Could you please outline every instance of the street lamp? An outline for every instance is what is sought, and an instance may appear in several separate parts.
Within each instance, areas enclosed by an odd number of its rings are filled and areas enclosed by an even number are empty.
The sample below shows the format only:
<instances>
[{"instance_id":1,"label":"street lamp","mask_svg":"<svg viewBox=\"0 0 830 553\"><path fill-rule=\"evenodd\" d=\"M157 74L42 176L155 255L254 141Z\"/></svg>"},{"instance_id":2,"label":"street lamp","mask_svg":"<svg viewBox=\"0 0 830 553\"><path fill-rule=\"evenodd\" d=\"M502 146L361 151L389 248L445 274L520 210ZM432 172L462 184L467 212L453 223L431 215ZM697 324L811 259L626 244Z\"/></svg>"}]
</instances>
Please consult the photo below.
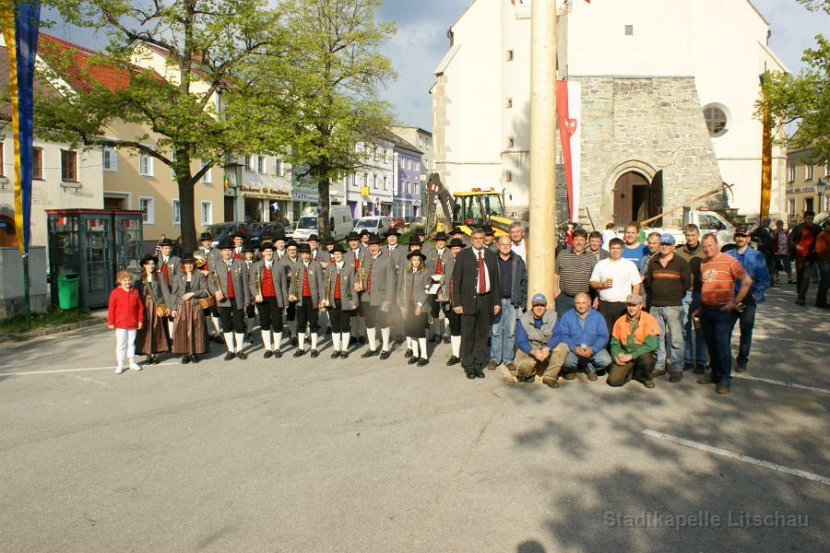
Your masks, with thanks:
<instances>
[{"instance_id":1,"label":"street lamp","mask_svg":"<svg viewBox=\"0 0 830 553\"><path fill-rule=\"evenodd\" d=\"M827 185L827 183L820 179L817 182L816 187L819 197L818 207L819 206L818 212L824 211L824 196Z\"/></svg>"},{"instance_id":2,"label":"street lamp","mask_svg":"<svg viewBox=\"0 0 830 553\"><path fill-rule=\"evenodd\" d=\"M228 156L224 165L225 177L227 187L233 190L233 220L235 221L239 220L238 205L238 191L242 184L243 178L242 173L244 166L244 164L237 162L235 158Z\"/></svg>"}]
</instances>

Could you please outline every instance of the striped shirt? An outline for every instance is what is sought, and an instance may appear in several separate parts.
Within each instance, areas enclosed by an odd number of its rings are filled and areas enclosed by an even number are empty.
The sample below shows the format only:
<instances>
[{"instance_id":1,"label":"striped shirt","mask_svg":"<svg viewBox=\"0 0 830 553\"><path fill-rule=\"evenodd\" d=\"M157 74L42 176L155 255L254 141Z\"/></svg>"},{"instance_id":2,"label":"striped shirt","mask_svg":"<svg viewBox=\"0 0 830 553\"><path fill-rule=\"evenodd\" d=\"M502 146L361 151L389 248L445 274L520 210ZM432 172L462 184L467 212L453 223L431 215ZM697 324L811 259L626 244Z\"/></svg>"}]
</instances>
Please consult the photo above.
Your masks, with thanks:
<instances>
[{"instance_id":1,"label":"striped shirt","mask_svg":"<svg viewBox=\"0 0 830 553\"><path fill-rule=\"evenodd\" d=\"M702 286L701 297L703 305L712 306L717 306L725 304L734 299L735 282L743 277L746 273L738 260L724 253L719 253L714 259L702 261L701 267L701 276Z\"/></svg>"},{"instance_id":2,"label":"striped shirt","mask_svg":"<svg viewBox=\"0 0 830 553\"><path fill-rule=\"evenodd\" d=\"M594 266L598 262L596 256L586 250L581 254L576 254L571 248L563 251L556 257L555 268L556 275L559 275L559 284L560 290L568 296L572 296L583 292L588 293L590 289L589 282Z\"/></svg>"}]
</instances>

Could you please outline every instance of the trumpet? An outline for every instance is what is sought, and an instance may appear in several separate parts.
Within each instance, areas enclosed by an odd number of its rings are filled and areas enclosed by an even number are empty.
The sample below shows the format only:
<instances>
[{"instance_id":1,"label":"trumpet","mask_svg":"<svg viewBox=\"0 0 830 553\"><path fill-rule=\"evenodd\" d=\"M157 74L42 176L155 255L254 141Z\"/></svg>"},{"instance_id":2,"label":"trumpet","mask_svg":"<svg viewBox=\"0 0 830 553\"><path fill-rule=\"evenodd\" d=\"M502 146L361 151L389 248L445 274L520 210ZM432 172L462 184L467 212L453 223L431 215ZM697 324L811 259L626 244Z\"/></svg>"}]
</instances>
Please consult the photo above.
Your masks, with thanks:
<instances>
[{"instance_id":1,"label":"trumpet","mask_svg":"<svg viewBox=\"0 0 830 553\"><path fill-rule=\"evenodd\" d=\"M204 253L201 249L198 249L193 252L192 256L194 261L194 264L197 269L201 269L205 265L207 261L206 257Z\"/></svg>"}]
</instances>

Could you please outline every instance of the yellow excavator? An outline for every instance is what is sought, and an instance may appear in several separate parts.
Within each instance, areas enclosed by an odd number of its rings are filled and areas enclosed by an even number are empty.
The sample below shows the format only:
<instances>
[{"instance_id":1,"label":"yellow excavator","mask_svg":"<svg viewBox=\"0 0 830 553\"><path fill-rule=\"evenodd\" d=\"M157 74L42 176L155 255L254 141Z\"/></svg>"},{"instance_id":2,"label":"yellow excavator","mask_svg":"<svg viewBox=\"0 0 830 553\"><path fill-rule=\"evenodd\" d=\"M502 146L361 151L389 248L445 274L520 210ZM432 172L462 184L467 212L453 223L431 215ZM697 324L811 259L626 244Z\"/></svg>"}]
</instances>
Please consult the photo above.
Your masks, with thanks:
<instances>
[{"instance_id":1,"label":"yellow excavator","mask_svg":"<svg viewBox=\"0 0 830 553\"><path fill-rule=\"evenodd\" d=\"M438 173L432 173L427 182L425 204L425 231L429 236L438 231L447 232L454 227L459 227L466 235L470 235L474 227L490 225L498 236L509 234L509 228L513 220L505 215L501 194L494 189L474 188L469 190L456 192L454 196L445 188Z\"/></svg>"}]
</instances>

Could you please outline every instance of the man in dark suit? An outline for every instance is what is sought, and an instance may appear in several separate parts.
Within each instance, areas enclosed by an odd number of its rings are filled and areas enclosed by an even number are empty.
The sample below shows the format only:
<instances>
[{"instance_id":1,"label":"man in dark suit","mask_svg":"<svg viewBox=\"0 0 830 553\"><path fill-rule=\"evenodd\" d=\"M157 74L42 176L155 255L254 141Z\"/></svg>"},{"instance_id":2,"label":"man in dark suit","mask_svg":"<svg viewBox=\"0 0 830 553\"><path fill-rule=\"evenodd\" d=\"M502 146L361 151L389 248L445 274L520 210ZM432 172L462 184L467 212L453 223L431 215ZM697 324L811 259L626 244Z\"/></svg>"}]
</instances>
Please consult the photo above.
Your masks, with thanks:
<instances>
[{"instance_id":1,"label":"man in dark suit","mask_svg":"<svg viewBox=\"0 0 830 553\"><path fill-rule=\"evenodd\" d=\"M488 339L491 325L491 318L500 312L501 306L497 296L500 289L499 274L496 254L484 246L484 230L476 229L471 236L472 247L461 251L456 258L452 278L453 283L452 300L453 311L461 316L461 361L468 378L484 378L483 368L489 363Z\"/></svg>"}]
</instances>

